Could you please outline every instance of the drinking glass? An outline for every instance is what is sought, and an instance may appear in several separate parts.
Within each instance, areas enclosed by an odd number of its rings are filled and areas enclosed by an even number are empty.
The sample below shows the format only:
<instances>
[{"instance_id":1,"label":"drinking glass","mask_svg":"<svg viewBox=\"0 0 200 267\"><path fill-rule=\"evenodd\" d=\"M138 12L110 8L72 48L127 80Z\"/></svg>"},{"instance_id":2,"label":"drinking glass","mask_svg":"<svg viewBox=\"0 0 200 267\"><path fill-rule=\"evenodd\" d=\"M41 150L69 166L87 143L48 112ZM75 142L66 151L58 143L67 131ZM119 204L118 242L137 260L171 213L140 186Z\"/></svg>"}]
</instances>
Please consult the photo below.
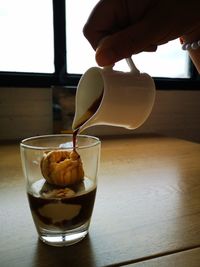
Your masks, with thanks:
<instances>
[{"instance_id":1,"label":"drinking glass","mask_svg":"<svg viewBox=\"0 0 200 267\"><path fill-rule=\"evenodd\" d=\"M77 135L76 140L76 152L79 154L82 161L84 173L84 179L80 182L70 186L61 187L48 183L43 177L41 169L41 162L45 154L51 151L73 151L73 134L60 134L58 135L48 135L32 137L22 140L20 146L21 154L21 158L24 175L26 179L26 187L29 204L33 219L40 239L47 244L55 246L67 246L78 242L84 238L88 232L94 205L97 186L97 178L100 156L101 141L96 137L85 135Z\"/></svg>"}]
</instances>

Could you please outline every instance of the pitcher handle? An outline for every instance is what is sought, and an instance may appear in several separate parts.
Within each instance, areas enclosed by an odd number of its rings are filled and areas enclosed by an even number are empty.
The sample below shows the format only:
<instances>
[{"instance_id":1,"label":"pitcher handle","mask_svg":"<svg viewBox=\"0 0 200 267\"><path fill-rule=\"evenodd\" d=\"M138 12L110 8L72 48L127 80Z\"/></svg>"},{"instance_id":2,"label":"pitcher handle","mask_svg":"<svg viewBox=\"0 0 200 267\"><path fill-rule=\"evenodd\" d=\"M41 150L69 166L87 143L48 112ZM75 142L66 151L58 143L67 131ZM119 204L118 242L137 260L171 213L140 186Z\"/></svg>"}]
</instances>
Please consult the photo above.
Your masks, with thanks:
<instances>
[{"instance_id":1,"label":"pitcher handle","mask_svg":"<svg viewBox=\"0 0 200 267\"><path fill-rule=\"evenodd\" d=\"M126 58L126 61L130 69L131 73L135 74L136 75L140 74L140 72L136 67L131 57L130 58ZM107 71L113 71L113 68L115 64L111 64L113 65L104 66L103 69Z\"/></svg>"},{"instance_id":2,"label":"pitcher handle","mask_svg":"<svg viewBox=\"0 0 200 267\"><path fill-rule=\"evenodd\" d=\"M126 61L130 69L130 71L134 74L140 74L140 72L136 67L131 57L130 58L126 58Z\"/></svg>"}]
</instances>

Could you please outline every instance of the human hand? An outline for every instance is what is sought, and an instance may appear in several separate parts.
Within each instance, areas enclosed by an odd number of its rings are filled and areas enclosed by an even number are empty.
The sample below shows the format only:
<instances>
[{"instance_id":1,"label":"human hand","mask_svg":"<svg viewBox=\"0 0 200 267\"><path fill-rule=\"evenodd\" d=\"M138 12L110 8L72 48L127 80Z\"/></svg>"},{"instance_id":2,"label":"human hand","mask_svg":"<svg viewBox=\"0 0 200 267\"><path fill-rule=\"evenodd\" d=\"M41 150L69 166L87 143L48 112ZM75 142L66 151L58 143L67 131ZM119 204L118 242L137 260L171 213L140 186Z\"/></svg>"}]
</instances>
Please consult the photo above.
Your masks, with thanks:
<instances>
[{"instance_id":1,"label":"human hand","mask_svg":"<svg viewBox=\"0 0 200 267\"><path fill-rule=\"evenodd\" d=\"M100 0L93 10L83 30L85 36L96 51L96 60L99 65L102 66L110 65L122 59L143 51L156 51L158 45L166 43L183 35L186 36L194 32L198 32L200 39L200 1L196 0L175 0Z\"/></svg>"}]
</instances>

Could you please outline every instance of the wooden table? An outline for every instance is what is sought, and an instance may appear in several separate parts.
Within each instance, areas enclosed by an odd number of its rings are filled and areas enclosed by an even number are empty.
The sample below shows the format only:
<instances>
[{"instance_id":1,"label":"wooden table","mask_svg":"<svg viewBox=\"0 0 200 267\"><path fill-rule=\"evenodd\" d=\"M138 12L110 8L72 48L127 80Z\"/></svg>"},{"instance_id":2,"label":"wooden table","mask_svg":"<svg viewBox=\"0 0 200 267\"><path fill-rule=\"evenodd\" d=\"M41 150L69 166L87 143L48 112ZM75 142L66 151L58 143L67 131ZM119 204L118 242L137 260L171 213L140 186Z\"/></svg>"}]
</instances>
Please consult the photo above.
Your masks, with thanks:
<instances>
[{"instance_id":1,"label":"wooden table","mask_svg":"<svg viewBox=\"0 0 200 267\"><path fill-rule=\"evenodd\" d=\"M24 180L21 168L19 149L19 144L1 144L0 149L0 254L0 267L19 267L40 266L44 267L61 266L88 266L99 266L166 267L170 266L183 267L200 267L200 144L172 138L156 136L139 136L123 138L106 139L102 141L102 153L97 196L89 234L84 240L74 246L61 248L51 247L38 241L36 230L33 224L26 196Z\"/></svg>"}]
</instances>

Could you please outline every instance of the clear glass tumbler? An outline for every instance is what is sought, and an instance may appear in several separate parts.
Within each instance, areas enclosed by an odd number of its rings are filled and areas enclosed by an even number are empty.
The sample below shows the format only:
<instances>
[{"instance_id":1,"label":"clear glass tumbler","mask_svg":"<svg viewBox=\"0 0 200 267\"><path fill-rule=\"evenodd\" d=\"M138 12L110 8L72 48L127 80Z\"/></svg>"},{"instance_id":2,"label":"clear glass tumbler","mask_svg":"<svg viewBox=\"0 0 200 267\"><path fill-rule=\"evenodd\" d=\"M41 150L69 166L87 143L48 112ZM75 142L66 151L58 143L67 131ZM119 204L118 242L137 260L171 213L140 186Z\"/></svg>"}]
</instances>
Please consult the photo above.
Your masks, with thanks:
<instances>
[{"instance_id":1,"label":"clear glass tumbler","mask_svg":"<svg viewBox=\"0 0 200 267\"><path fill-rule=\"evenodd\" d=\"M60 135L54 135L38 136L25 139L20 143L22 165L26 181L27 194L32 215L39 237L42 241L50 245L57 246L67 246L78 242L84 238L87 235L93 210L97 186L97 176L99 164L101 143L99 139L96 137L85 135L78 135L77 138L76 149L82 161L84 173L84 178L81 182L68 186L61 187L56 185L52 185L44 179L41 169L41 162L45 154L52 151L57 151L58 153L73 150L72 135L70 134L64 134ZM53 167L57 165L56 158Z\"/></svg>"}]
</instances>

